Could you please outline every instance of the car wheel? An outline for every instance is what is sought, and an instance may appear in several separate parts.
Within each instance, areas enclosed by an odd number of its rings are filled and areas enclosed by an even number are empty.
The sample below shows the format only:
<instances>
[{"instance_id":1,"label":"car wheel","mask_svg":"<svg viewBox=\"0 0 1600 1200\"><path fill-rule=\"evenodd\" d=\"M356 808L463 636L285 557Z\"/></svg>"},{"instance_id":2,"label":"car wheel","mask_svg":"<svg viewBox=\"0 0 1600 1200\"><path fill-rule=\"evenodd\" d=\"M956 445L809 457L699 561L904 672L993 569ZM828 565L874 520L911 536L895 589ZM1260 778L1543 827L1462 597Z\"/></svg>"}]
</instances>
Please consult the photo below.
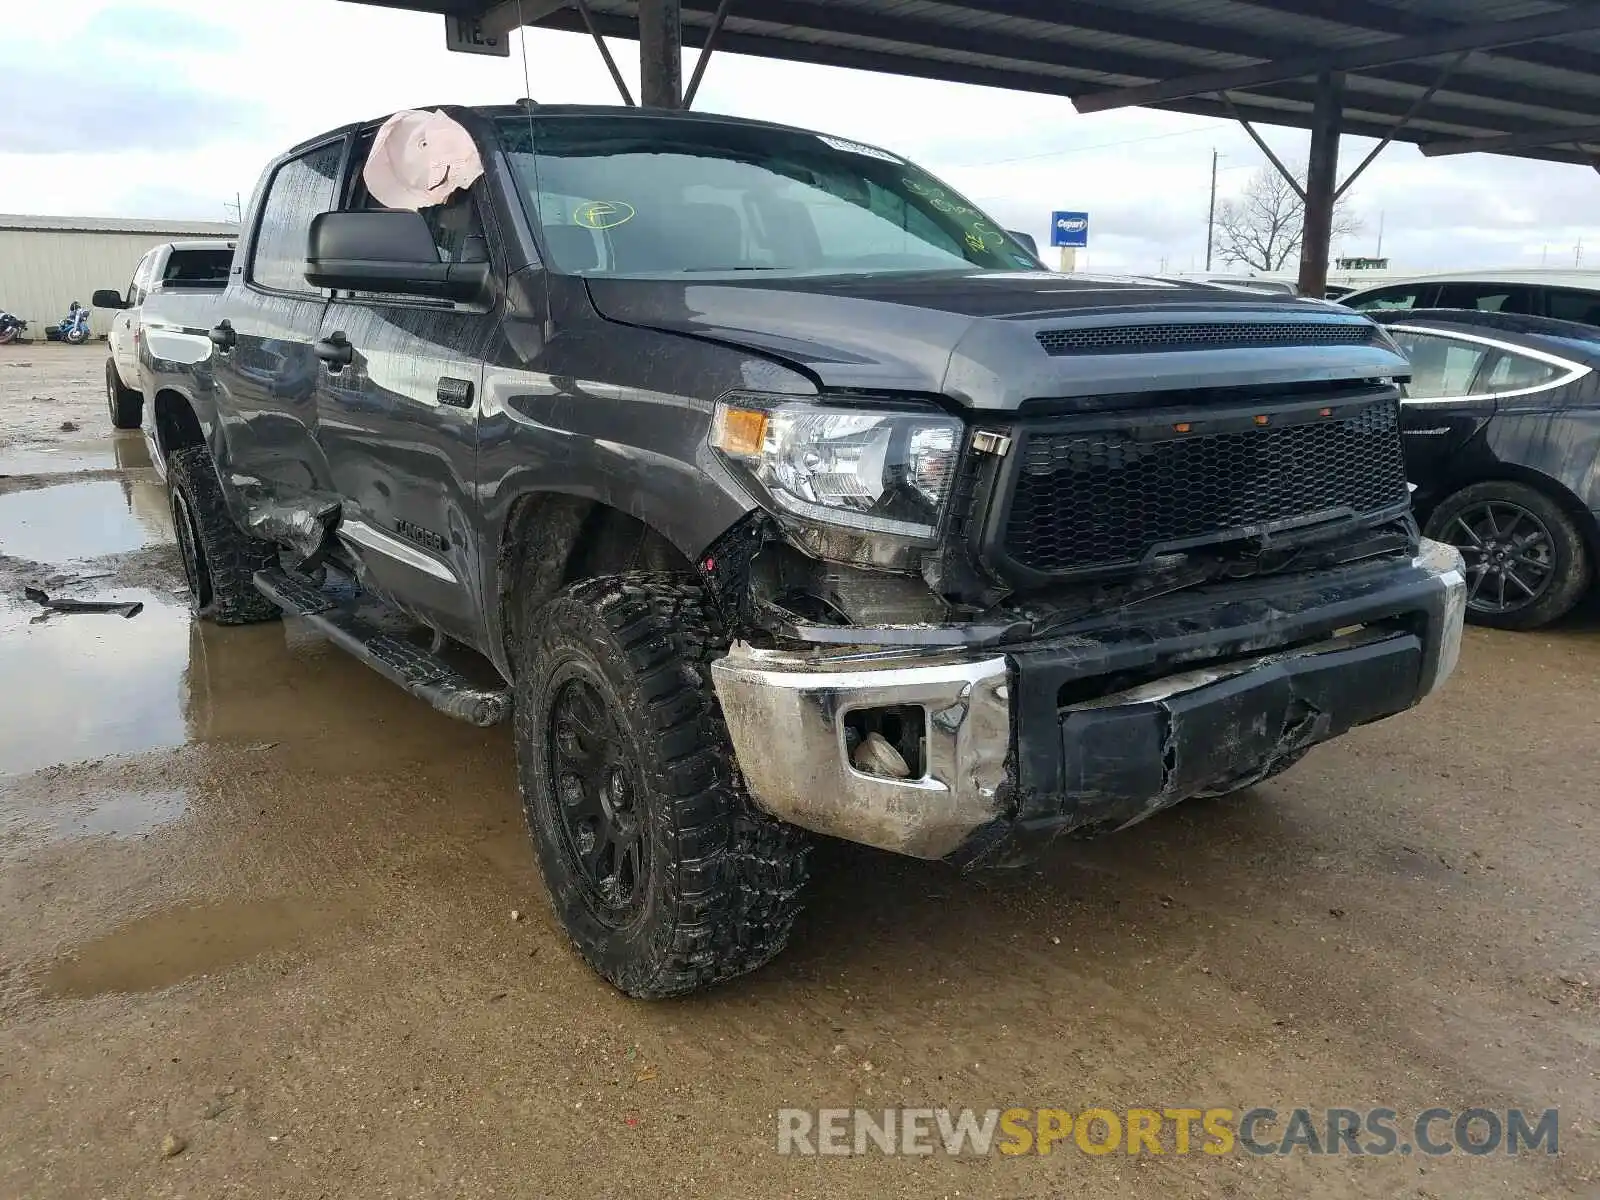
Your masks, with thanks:
<instances>
[{"instance_id":1,"label":"car wheel","mask_svg":"<svg viewBox=\"0 0 1600 1200\"><path fill-rule=\"evenodd\" d=\"M742 789L709 674L710 659L720 651L695 584L678 575L632 574L581 582L556 595L525 627L533 631L516 653L515 734L520 790L544 881L557 917L583 958L617 989L637 998L662 998L715 984L759 967L781 952L797 915L807 871L808 834L757 812Z\"/></svg>"},{"instance_id":2,"label":"car wheel","mask_svg":"<svg viewBox=\"0 0 1600 1200\"><path fill-rule=\"evenodd\" d=\"M1429 537L1452 544L1461 551L1466 565L1468 590L1466 618L1480 624L1517 631L1536 628L1559 618L1574 606L1589 584L1592 566L1581 534L1572 518L1548 495L1524 484L1508 481L1492 481L1471 485L1449 496L1436 507L1425 526Z\"/></svg>"},{"instance_id":3,"label":"car wheel","mask_svg":"<svg viewBox=\"0 0 1600 1200\"><path fill-rule=\"evenodd\" d=\"M139 428L142 419L143 397L139 392L125 387L121 382L113 361L108 359L106 366L106 390L109 415L113 427L120 430L129 430Z\"/></svg>"},{"instance_id":4,"label":"car wheel","mask_svg":"<svg viewBox=\"0 0 1600 1200\"><path fill-rule=\"evenodd\" d=\"M276 545L249 535L237 526L229 513L212 461L205 447L189 447L175 452L168 458L168 491L175 536L194 611L201 617L227 626L272 620L280 615L279 609L253 586L254 572L278 566Z\"/></svg>"}]
</instances>

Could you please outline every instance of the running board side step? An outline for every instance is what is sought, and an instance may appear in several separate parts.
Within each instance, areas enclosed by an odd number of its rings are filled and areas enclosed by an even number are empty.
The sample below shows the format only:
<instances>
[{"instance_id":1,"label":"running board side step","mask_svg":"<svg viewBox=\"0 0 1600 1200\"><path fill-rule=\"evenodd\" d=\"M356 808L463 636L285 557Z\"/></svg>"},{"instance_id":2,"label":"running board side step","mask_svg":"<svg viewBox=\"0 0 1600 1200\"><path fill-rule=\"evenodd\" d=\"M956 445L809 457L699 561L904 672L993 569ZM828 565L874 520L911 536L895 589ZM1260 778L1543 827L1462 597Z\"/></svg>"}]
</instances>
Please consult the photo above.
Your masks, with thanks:
<instances>
[{"instance_id":1,"label":"running board side step","mask_svg":"<svg viewBox=\"0 0 1600 1200\"><path fill-rule=\"evenodd\" d=\"M509 717L511 702L509 690L481 688L440 658L382 629L341 598L277 569L256 572L252 578L256 589L286 613L302 617L330 641L369 665L377 672L446 715L482 728L502 723Z\"/></svg>"}]
</instances>

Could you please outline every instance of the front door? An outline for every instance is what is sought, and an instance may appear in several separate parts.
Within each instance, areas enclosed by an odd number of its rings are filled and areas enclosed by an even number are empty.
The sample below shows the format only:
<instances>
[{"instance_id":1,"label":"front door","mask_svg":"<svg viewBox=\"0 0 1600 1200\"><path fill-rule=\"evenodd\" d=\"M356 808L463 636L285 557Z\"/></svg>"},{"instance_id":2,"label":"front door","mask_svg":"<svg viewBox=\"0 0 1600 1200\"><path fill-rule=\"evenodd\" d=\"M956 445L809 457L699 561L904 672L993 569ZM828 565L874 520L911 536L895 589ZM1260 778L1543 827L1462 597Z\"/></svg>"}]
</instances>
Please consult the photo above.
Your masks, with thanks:
<instances>
[{"instance_id":1,"label":"front door","mask_svg":"<svg viewBox=\"0 0 1600 1200\"><path fill-rule=\"evenodd\" d=\"M477 415L484 360L498 329L498 312L485 306L357 294L335 296L323 316L319 347L324 356L317 395L318 438L334 487L345 502L339 536L360 562L365 583L435 628L472 646L478 641L482 587L475 553L478 506L474 484L477 464ZM482 261L487 251L473 198L463 194L447 205L424 211L444 258ZM362 207L365 194L357 194L351 205Z\"/></svg>"},{"instance_id":2,"label":"front door","mask_svg":"<svg viewBox=\"0 0 1600 1200\"><path fill-rule=\"evenodd\" d=\"M126 307L114 313L107 338L117 374L125 386L138 386L138 357L134 331L137 309L142 303L149 284L149 274L154 260L161 251L157 248L147 252L135 269L125 297Z\"/></svg>"}]
</instances>

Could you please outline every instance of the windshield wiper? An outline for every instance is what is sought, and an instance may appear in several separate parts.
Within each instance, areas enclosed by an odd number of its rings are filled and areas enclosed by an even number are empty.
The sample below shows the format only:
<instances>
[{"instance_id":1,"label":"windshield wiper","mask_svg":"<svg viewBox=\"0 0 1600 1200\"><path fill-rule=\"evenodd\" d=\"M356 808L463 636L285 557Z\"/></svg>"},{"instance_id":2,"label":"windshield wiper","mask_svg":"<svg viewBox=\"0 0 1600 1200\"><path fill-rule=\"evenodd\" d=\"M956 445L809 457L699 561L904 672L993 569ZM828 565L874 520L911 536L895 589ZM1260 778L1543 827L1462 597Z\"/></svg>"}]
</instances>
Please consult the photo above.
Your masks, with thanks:
<instances>
[{"instance_id":1,"label":"windshield wiper","mask_svg":"<svg viewBox=\"0 0 1600 1200\"><path fill-rule=\"evenodd\" d=\"M681 268L683 273L715 273L745 271L773 271L795 269L782 266L750 265L740 265L738 266L701 267L689 267Z\"/></svg>"}]
</instances>

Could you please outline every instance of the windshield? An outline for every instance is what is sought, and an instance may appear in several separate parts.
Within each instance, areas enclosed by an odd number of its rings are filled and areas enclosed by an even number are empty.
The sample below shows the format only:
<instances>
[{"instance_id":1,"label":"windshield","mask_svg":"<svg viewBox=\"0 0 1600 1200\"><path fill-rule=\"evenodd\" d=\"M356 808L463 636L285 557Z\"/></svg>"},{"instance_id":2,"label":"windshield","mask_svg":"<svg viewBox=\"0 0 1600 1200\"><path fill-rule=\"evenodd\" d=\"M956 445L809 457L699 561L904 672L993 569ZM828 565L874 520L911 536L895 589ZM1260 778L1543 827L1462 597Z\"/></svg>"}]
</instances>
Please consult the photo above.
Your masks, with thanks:
<instances>
[{"instance_id":1,"label":"windshield","mask_svg":"<svg viewBox=\"0 0 1600 1200\"><path fill-rule=\"evenodd\" d=\"M1037 259L982 212L924 171L883 150L817 134L709 121L633 116L503 117L498 131L531 218L541 225L553 264L564 272L600 276L641 276L765 272L833 274L900 271L1037 270Z\"/></svg>"}]
</instances>

